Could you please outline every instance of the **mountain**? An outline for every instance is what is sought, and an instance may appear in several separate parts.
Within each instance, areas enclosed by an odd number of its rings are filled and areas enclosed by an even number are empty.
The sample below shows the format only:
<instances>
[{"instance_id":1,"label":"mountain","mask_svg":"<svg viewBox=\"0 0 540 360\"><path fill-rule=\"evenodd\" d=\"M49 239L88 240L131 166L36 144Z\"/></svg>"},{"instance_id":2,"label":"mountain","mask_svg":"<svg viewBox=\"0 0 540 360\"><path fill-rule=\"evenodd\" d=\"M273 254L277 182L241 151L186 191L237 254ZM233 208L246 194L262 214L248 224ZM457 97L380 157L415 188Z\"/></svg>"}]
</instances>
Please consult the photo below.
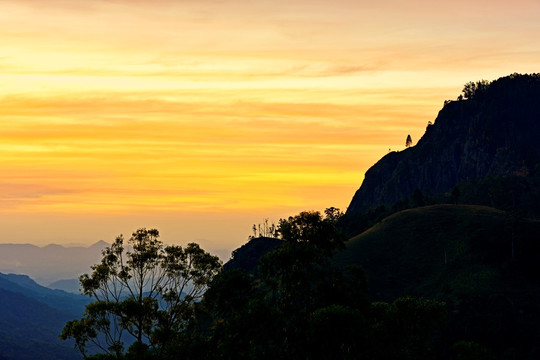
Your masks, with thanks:
<instances>
[{"instance_id":1,"label":"mountain","mask_svg":"<svg viewBox=\"0 0 540 360\"><path fill-rule=\"evenodd\" d=\"M77 278L81 274L90 272L90 266L100 262L101 258L101 250L109 245L105 241L100 241L88 247L77 246L71 247L65 247L60 245L52 244L42 247L26 244L0 244L0 272L7 273L25 274L42 284L49 284L57 280Z\"/></svg>"},{"instance_id":2,"label":"mountain","mask_svg":"<svg viewBox=\"0 0 540 360\"><path fill-rule=\"evenodd\" d=\"M489 178L526 178L539 176L540 150L538 143L540 139L540 74L530 75L514 74L489 83L483 82L467 84L475 90L467 93L467 98L454 101L447 101L433 124L428 125L425 133L416 145L399 152L390 152L366 172L364 181L354 196L347 210L347 216L364 214L380 206L391 207L400 201L408 199L418 190L420 194L427 195L443 194L450 191L460 183Z\"/></svg>"}]
</instances>

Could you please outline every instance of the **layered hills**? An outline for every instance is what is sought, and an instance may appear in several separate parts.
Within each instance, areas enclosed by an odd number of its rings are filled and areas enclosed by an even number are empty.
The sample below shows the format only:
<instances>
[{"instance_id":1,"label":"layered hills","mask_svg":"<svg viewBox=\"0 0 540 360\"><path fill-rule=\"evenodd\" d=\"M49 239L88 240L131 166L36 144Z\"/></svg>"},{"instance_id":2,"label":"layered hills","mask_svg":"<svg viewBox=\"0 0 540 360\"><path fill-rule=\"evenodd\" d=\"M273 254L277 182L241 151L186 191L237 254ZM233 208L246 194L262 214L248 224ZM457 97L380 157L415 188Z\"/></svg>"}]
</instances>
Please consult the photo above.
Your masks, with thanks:
<instances>
[{"instance_id":1,"label":"layered hills","mask_svg":"<svg viewBox=\"0 0 540 360\"><path fill-rule=\"evenodd\" d=\"M58 290L52 290L39 285L25 275L5 274L0 273L0 359L11 360L31 360L36 359L57 360L77 359L81 357L75 350L72 343L61 341L59 335L66 322L80 316L89 300L81 295L76 295Z\"/></svg>"}]
</instances>

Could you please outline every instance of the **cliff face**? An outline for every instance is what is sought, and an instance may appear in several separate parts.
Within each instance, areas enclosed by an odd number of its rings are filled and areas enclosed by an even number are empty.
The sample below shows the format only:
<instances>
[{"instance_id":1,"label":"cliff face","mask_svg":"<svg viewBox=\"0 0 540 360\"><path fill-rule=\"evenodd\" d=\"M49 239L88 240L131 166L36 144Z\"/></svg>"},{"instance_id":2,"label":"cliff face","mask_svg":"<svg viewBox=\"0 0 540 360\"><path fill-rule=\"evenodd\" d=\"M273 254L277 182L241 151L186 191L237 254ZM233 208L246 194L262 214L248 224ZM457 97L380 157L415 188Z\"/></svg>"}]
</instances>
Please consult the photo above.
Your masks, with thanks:
<instances>
[{"instance_id":1,"label":"cliff face","mask_svg":"<svg viewBox=\"0 0 540 360\"><path fill-rule=\"evenodd\" d=\"M409 197L417 189L426 194L437 194L449 191L460 182L483 178L487 176L495 177L529 173L540 161L540 75L519 75L515 74L495 81L472 98L447 103L439 113L433 125L429 125L417 145L400 152L389 153L367 171L364 181L352 200L346 213L362 213L381 205L390 206L401 199Z\"/></svg>"}]
</instances>

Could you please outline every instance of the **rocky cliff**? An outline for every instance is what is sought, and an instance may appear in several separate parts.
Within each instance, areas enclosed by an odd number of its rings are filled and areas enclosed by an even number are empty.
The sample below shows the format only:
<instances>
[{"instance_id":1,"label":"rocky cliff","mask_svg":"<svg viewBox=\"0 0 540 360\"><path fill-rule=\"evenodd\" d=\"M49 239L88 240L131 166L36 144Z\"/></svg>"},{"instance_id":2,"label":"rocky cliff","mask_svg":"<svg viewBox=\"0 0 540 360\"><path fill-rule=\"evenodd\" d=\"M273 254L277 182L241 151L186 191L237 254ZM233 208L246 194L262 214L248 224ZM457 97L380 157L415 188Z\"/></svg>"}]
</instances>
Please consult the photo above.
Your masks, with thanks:
<instances>
[{"instance_id":1,"label":"rocky cliff","mask_svg":"<svg viewBox=\"0 0 540 360\"><path fill-rule=\"evenodd\" d=\"M402 199L410 197L417 188L424 194L440 194L448 191L461 182L488 177L523 176L536 169L540 161L540 74L530 75L514 74L489 83L482 82L475 91L466 93L467 97L459 100L447 102L432 125L428 125L425 133L416 146L408 148L400 152L391 152L369 169L361 186L354 196L346 213L362 214L381 205L390 206Z\"/></svg>"}]
</instances>

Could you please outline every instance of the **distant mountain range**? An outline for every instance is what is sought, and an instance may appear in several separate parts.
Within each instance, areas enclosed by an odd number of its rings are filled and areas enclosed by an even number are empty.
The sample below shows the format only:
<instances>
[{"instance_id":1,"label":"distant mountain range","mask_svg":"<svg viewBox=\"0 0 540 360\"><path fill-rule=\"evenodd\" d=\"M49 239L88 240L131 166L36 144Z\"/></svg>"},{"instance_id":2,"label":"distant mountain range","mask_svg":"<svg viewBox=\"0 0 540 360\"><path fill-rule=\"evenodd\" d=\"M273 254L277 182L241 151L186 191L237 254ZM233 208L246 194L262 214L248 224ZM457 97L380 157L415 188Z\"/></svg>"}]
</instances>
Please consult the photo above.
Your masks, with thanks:
<instances>
[{"instance_id":1,"label":"distant mountain range","mask_svg":"<svg viewBox=\"0 0 540 360\"><path fill-rule=\"evenodd\" d=\"M100 241L88 247L77 246L73 247L65 247L60 245L52 244L43 247L27 244L0 244L0 272L7 273L25 274L41 284L46 285L53 283L57 286L64 286L63 289L77 291L74 287L74 279L77 279L79 275L90 272L90 266L97 263L101 260L101 250L110 244L104 241ZM58 280L71 280L70 286L65 287L65 283L56 283Z\"/></svg>"}]
</instances>

